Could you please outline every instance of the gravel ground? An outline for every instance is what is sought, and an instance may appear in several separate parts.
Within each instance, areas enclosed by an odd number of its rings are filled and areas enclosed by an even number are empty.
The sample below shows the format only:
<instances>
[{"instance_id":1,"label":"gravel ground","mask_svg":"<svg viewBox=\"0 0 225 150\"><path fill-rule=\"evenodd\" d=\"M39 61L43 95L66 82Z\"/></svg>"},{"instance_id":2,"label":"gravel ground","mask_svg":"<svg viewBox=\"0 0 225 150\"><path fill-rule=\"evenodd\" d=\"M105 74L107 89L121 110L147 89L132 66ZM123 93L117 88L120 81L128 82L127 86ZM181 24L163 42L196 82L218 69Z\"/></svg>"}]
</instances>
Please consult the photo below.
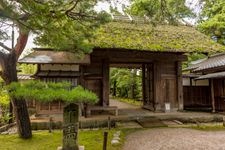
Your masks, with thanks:
<instances>
[{"instance_id":1,"label":"gravel ground","mask_svg":"<svg viewBox=\"0 0 225 150\"><path fill-rule=\"evenodd\" d=\"M120 109L137 109L142 107L138 106L137 106L123 102L121 102L118 100L110 99L110 106L117 106L119 110Z\"/></svg>"},{"instance_id":2,"label":"gravel ground","mask_svg":"<svg viewBox=\"0 0 225 150\"><path fill-rule=\"evenodd\" d=\"M159 129L150 129L133 133L129 135L128 136L125 143L123 150L225 150L225 131L201 131L192 129L178 128L163 128Z\"/></svg>"}]
</instances>

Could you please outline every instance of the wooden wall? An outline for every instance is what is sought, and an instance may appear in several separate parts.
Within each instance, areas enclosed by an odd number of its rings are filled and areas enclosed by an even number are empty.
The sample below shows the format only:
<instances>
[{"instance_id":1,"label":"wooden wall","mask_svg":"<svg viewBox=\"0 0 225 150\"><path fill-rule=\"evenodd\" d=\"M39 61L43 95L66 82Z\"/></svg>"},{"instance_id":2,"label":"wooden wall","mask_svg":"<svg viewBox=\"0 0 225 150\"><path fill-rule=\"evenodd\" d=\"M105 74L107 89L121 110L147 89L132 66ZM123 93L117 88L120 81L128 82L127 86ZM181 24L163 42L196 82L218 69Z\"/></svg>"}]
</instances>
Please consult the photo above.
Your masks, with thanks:
<instances>
[{"instance_id":1,"label":"wooden wall","mask_svg":"<svg viewBox=\"0 0 225 150\"><path fill-rule=\"evenodd\" d=\"M213 80L214 86L214 91L215 103L215 107L216 111L225 111L225 97L224 99L225 93L225 79L215 79Z\"/></svg>"},{"instance_id":2,"label":"wooden wall","mask_svg":"<svg viewBox=\"0 0 225 150\"><path fill-rule=\"evenodd\" d=\"M184 99L184 109L201 108L210 108L212 107L211 98L210 90L210 86L185 86L183 87Z\"/></svg>"},{"instance_id":3,"label":"wooden wall","mask_svg":"<svg viewBox=\"0 0 225 150\"><path fill-rule=\"evenodd\" d=\"M92 56L91 58L92 58L91 64L87 66L81 66L82 70L82 75L84 79L83 84L84 87L96 93L99 98L100 102L96 105L99 105L104 106L109 105L109 65L108 60L103 58L99 59L96 59L96 58Z\"/></svg>"},{"instance_id":4,"label":"wooden wall","mask_svg":"<svg viewBox=\"0 0 225 150\"><path fill-rule=\"evenodd\" d=\"M110 64L115 64L118 66L125 64L142 65L143 68L145 68L145 76L143 80L144 84L143 91L143 97L144 105L150 105L157 111L163 111L165 108L165 103L169 102L172 110L176 110L183 107L182 83L181 74L181 61L186 60L186 56L181 53L174 53L138 51L133 50L113 49L94 49L90 56L91 60L91 64L87 65L80 65L79 69L80 75L77 82L88 89L91 90L97 94L100 100L98 104L102 106L109 105L109 70ZM48 80L54 80L52 79L45 79Z\"/></svg>"}]
</instances>

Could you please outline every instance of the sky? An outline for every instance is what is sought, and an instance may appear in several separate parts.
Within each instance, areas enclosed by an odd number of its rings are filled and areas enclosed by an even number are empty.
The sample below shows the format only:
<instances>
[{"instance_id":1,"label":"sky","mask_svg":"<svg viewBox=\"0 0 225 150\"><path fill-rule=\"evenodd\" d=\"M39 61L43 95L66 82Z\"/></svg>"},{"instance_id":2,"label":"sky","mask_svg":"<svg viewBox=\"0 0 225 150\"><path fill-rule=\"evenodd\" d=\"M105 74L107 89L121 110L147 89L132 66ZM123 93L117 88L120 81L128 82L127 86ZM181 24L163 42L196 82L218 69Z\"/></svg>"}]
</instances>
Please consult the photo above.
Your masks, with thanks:
<instances>
[{"instance_id":1,"label":"sky","mask_svg":"<svg viewBox=\"0 0 225 150\"><path fill-rule=\"evenodd\" d=\"M105 11L110 12L110 5L115 8L117 8L119 12L123 13L123 7L121 6L128 6L130 5L129 0L111 0L111 2L98 2L95 8L97 10L95 11L100 11L104 10ZM199 14L200 10L201 12L201 7L197 5L200 0L186 0L186 5L193 9L196 14ZM31 49L35 47L37 47L38 46L34 44L33 40L35 36L31 33L30 34L27 44L25 48L25 50L22 56L28 52ZM12 40L9 40L4 42L4 44L5 44L10 47L11 47ZM186 20L192 24L195 24L196 22L196 20L192 20L188 19ZM15 43L18 36L18 32L15 31ZM12 31L12 28L9 28L7 29L9 33Z\"/></svg>"}]
</instances>

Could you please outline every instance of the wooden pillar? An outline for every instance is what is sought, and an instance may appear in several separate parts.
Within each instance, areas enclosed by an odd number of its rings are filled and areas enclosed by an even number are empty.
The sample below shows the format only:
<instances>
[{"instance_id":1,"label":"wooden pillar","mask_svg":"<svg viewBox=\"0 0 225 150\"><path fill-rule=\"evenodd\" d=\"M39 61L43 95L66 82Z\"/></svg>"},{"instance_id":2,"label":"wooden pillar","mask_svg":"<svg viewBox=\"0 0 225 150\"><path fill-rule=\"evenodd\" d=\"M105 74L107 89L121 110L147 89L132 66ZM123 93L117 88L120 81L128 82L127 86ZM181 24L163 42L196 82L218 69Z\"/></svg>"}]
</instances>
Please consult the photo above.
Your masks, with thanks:
<instances>
[{"instance_id":1,"label":"wooden pillar","mask_svg":"<svg viewBox=\"0 0 225 150\"><path fill-rule=\"evenodd\" d=\"M102 62L102 77L103 75L102 84L102 89L103 87L102 92L102 101L103 99L102 104L104 106L108 106L109 104L109 63L108 59L104 59Z\"/></svg>"},{"instance_id":2,"label":"wooden pillar","mask_svg":"<svg viewBox=\"0 0 225 150\"><path fill-rule=\"evenodd\" d=\"M80 71L79 84L84 87L85 86L84 73L84 66L80 66Z\"/></svg>"},{"instance_id":3,"label":"wooden pillar","mask_svg":"<svg viewBox=\"0 0 225 150\"><path fill-rule=\"evenodd\" d=\"M211 95L212 103L212 112L215 112L215 102L214 89L213 79L210 79Z\"/></svg>"},{"instance_id":4,"label":"wooden pillar","mask_svg":"<svg viewBox=\"0 0 225 150\"><path fill-rule=\"evenodd\" d=\"M179 60L177 63L177 92L178 104L178 108L179 110L183 110L183 86L182 71L182 64Z\"/></svg>"},{"instance_id":5,"label":"wooden pillar","mask_svg":"<svg viewBox=\"0 0 225 150\"><path fill-rule=\"evenodd\" d=\"M143 101L143 105L145 105L146 101L146 80L145 82L146 78L146 74L145 76L146 72L145 64L142 64L142 91Z\"/></svg>"},{"instance_id":6,"label":"wooden pillar","mask_svg":"<svg viewBox=\"0 0 225 150\"><path fill-rule=\"evenodd\" d=\"M154 106L154 111L161 111L162 109L162 105L161 107L162 101L163 92L164 92L166 91L162 91L161 80L162 80L161 75L161 66L160 62L156 61L155 61L153 65L154 70L153 71L153 76L154 74L153 78L154 82L153 86L153 90L154 94L153 95L154 104L153 108Z\"/></svg>"}]
</instances>

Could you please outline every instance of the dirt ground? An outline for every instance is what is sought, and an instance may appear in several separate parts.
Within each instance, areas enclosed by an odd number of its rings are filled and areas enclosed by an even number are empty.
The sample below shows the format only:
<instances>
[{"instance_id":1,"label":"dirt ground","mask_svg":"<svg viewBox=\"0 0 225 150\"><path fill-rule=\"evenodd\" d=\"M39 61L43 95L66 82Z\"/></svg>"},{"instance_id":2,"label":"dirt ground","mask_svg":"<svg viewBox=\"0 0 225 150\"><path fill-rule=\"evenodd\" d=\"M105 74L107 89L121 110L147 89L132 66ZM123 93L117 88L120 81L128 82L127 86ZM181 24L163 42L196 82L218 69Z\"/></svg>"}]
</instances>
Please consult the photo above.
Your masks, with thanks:
<instances>
[{"instance_id":1,"label":"dirt ground","mask_svg":"<svg viewBox=\"0 0 225 150\"><path fill-rule=\"evenodd\" d=\"M150 129L133 133L129 135L128 136L125 143L123 150L225 150L225 131L201 131L192 129L180 128L162 128L156 129Z\"/></svg>"}]
</instances>

